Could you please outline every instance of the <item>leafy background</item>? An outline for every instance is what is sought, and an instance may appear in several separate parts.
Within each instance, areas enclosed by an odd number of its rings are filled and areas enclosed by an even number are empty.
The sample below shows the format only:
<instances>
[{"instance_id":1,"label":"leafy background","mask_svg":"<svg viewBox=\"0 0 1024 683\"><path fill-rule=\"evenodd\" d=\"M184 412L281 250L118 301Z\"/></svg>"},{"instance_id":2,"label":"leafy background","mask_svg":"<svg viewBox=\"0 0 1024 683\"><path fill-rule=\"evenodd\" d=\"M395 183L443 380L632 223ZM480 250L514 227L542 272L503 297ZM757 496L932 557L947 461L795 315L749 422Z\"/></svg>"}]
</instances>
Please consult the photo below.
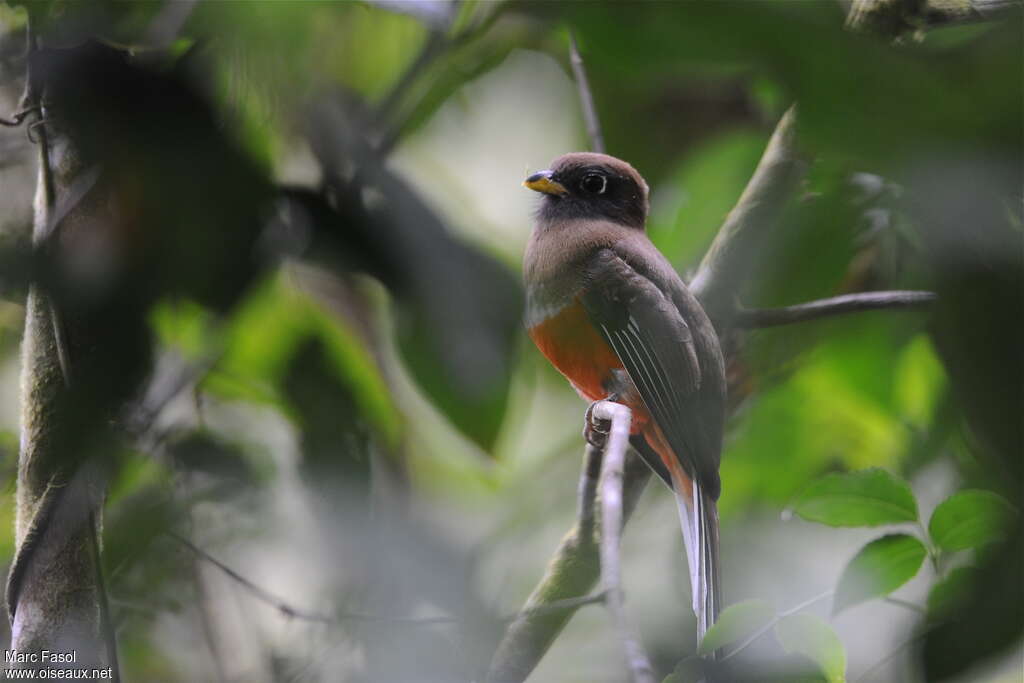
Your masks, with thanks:
<instances>
[{"instance_id":1,"label":"leafy background","mask_svg":"<svg viewBox=\"0 0 1024 683\"><path fill-rule=\"evenodd\" d=\"M110 590L127 680L470 680L484 668L506 617L520 606L574 515L583 405L520 332L518 270L535 199L519 185L527 173L587 143L567 60L567 24L576 27L610 152L636 164L652 186L651 236L684 275L693 269L749 178L777 120L792 100L799 102L800 140L810 171L740 297L746 305L782 305L859 289L929 287L951 302L934 314L878 313L749 333L739 356L746 376L722 457L724 591L733 608L716 637L729 644L772 627L735 657L764 676L862 680L1016 680L1020 661L1020 202L1021 102L1019 14L997 22L931 28L894 45L843 29L843 9L835 3L451 3L426 1L355 3L202 2L191 9L163 59L208 102L225 144L237 148L261 180L247 201L275 206L254 254L235 254L250 284L228 307L202 292L169 286L147 313L158 352L153 424L120 455L104 522ZM631 522L624 546L627 604L661 675L686 680L694 628L674 507L666 491L651 486ZM120 45L143 45L174 3L32 3L47 43L65 48L93 35ZM590 607L577 614L531 681L622 681L622 652L601 609ZM22 129L0 130L0 223L6 244L24 241L31 214L35 157ZM12 295L0 303L5 516L13 516L22 302ZM14 112L22 88L25 8L0 5L0 105ZM324 619L285 614L192 553L167 531L187 537L287 604ZM167 266L185 280L206 267L182 232L183 261ZM175 185L163 189L170 206L220 206ZM134 167L161 169L161 158L143 145L125 152ZM393 618L457 615L454 624L404 623ZM14 537L2 536L0 555L11 558ZM183 371L188 389L166 393Z\"/></svg>"}]
</instances>

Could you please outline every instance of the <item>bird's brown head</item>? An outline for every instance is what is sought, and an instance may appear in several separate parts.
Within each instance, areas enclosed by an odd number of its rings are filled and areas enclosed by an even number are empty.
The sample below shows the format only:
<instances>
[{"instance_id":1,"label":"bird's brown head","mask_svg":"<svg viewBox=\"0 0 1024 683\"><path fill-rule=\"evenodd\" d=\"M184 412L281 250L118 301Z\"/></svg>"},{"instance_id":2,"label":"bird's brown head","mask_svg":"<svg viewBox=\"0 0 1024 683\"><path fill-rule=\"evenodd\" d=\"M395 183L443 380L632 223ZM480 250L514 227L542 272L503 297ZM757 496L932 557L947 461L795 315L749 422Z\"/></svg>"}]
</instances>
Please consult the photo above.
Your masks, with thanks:
<instances>
[{"instance_id":1,"label":"bird's brown head","mask_svg":"<svg viewBox=\"0 0 1024 683\"><path fill-rule=\"evenodd\" d=\"M530 175L523 185L544 195L538 214L541 222L577 219L605 219L643 230L648 210L648 187L642 177L630 164L611 156L595 153L570 153L555 159L549 169Z\"/></svg>"}]
</instances>

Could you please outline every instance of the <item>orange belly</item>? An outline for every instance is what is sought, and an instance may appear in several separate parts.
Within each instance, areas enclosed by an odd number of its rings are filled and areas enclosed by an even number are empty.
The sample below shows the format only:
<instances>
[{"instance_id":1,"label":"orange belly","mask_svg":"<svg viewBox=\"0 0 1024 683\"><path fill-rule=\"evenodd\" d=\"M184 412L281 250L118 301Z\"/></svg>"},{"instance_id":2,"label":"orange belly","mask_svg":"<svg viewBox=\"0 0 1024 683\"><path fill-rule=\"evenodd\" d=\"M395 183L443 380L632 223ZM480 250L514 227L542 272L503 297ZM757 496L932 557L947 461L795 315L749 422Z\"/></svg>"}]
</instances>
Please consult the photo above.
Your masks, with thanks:
<instances>
[{"instance_id":1,"label":"orange belly","mask_svg":"<svg viewBox=\"0 0 1024 683\"><path fill-rule=\"evenodd\" d=\"M582 304L577 298L572 304L528 330L530 336L543 355L564 375L583 398L590 401L602 400L608 397L607 383L613 378L613 371L623 367L617 355L592 324ZM652 420L644 404L635 396L622 401L633 411L632 434L641 433L679 483L685 483L682 493L689 498L689 480L683 471L679 461L658 425Z\"/></svg>"},{"instance_id":2,"label":"orange belly","mask_svg":"<svg viewBox=\"0 0 1024 683\"><path fill-rule=\"evenodd\" d=\"M530 329L529 334L539 349L586 400L597 401L607 397L606 382L611 379L613 370L622 367L621 361L590 321L583 305L576 299L573 303Z\"/></svg>"}]
</instances>

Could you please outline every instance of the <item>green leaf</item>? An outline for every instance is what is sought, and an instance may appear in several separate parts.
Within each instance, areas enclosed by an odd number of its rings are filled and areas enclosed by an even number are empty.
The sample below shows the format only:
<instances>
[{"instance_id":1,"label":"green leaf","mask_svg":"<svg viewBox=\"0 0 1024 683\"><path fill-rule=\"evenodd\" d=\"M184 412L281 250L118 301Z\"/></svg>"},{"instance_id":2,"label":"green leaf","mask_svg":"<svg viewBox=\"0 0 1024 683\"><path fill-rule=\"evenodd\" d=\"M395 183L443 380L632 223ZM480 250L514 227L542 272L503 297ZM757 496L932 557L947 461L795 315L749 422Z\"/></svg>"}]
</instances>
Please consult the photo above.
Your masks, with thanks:
<instances>
[{"instance_id":1,"label":"green leaf","mask_svg":"<svg viewBox=\"0 0 1024 683\"><path fill-rule=\"evenodd\" d=\"M762 600L750 600L731 605L722 611L717 621L706 633L700 645L698 652L702 655L709 654L725 645L741 640L765 626L774 616L774 609L766 602Z\"/></svg>"},{"instance_id":2,"label":"green leaf","mask_svg":"<svg viewBox=\"0 0 1024 683\"><path fill-rule=\"evenodd\" d=\"M943 550L956 551L974 548L1002 539L1014 515L1014 509L1010 503L993 492L980 490L964 490L953 495L938 506L932 515L929 525L929 533L934 543Z\"/></svg>"},{"instance_id":3,"label":"green leaf","mask_svg":"<svg viewBox=\"0 0 1024 683\"><path fill-rule=\"evenodd\" d=\"M281 404L279 387L286 376L294 355L311 338L319 339L324 345L334 373L353 393L360 413L391 443L395 441L401 428L400 418L391 396L389 388L368 348L356 332L338 316L327 311L320 303L305 292L290 284L288 276L280 274L268 278L252 291L235 313L224 331L224 351L217 365L203 380L202 388L227 399Z\"/></svg>"},{"instance_id":4,"label":"green leaf","mask_svg":"<svg viewBox=\"0 0 1024 683\"><path fill-rule=\"evenodd\" d=\"M775 633L779 642L787 652L805 655L820 666L829 683L840 683L845 681L846 661L845 650L842 643L832 628L818 617L808 614L799 614L782 618L775 627Z\"/></svg>"},{"instance_id":5,"label":"green leaf","mask_svg":"<svg viewBox=\"0 0 1024 683\"><path fill-rule=\"evenodd\" d=\"M972 584L977 578L978 570L973 567L959 567L951 571L947 577L933 586L927 598L927 612L930 619L941 619L950 615L956 608L965 603Z\"/></svg>"},{"instance_id":6,"label":"green leaf","mask_svg":"<svg viewBox=\"0 0 1024 683\"><path fill-rule=\"evenodd\" d=\"M926 548L916 537L904 534L891 534L867 543L848 564L841 575L836 593L833 609L834 614L861 602L886 595L900 587L915 575L920 568L927 554Z\"/></svg>"},{"instance_id":7,"label":"green leaf","mask_svg":"<svg viewBox=\"0 0 1024 683\"><path fill-rule=\"evenodd\" d=\"M846 474L833 473L825 476L810 485L797 499L791 507L792 511L804 519L833 526L871 526L917 521L917 507L915 499L908 484L882 469L873 468Z\"/></svg>"}]
</instances>

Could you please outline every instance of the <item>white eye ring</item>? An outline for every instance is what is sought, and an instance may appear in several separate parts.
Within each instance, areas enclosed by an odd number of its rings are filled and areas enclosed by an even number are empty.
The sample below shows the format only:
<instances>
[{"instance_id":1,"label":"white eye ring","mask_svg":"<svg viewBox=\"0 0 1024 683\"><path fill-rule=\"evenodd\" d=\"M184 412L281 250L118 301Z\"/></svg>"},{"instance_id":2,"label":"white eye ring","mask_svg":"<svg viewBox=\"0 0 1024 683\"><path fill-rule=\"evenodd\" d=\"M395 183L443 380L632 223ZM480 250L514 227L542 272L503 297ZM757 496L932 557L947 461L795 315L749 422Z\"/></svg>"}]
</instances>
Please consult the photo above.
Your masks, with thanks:
<instances>
[{"instance_id":1,"label":"white eye ring","mask_svg":"<svg viewBox=\"0 0 1024 683\"><path fill-rule=\"evenodd\" d=\"M580 186L585 192L593 194L602 194L606 191L607 185L607 179L604 175L597 173L589 173L584 176L580 183ZM588 182L593 178L598 178L600 181L600 188L592 188L588 186Z\"/></svg>"}]
</instances>

